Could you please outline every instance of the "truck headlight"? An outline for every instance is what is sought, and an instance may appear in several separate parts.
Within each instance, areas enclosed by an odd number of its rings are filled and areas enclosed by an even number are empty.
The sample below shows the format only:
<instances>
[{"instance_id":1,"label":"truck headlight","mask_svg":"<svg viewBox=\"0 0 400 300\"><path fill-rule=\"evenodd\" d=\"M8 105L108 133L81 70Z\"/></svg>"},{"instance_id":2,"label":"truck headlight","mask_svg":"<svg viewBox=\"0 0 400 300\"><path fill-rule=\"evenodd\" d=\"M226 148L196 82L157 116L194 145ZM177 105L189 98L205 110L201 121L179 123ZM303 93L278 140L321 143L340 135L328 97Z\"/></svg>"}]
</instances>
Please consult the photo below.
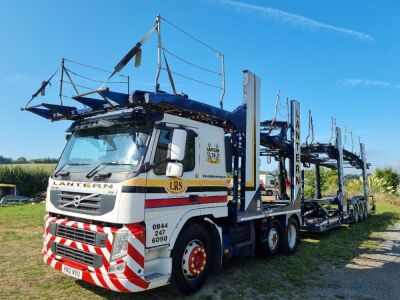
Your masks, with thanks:
<instances>
[{"instance_id":1,"label":"truck headlight","mask_svg":"<svg viewBox=\"0 0 400 300\"><path fill-rule=\"evenodd\" d=\"M129 232L126 230L119 230L121 231L117 231L114 237L111 256L110 260L113 261L119 258L126 256L128 247L128 242Z\"/></svg>"}]
</instances>

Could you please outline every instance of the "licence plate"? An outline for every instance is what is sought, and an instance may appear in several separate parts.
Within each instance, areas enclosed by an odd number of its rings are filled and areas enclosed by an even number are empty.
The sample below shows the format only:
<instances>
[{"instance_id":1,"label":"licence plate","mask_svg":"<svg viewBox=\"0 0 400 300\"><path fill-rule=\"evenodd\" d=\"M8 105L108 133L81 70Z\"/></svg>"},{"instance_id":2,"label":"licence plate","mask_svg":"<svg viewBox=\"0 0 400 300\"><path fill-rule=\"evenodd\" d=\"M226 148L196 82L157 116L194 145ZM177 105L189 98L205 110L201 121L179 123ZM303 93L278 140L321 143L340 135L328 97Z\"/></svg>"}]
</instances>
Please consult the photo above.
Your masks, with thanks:
<instances>
[{"instance_id":1,"label":"licence plate","mask_svg":"<svg viewBox=\"0 0 400 300\"><path fill-rule=\"evenodd\" d=\"M82 279L82 271L78 269L73 268L65 265L63 265L62 268L62 272L68 275L78 279Z\"/></svg>"}]
</instances>

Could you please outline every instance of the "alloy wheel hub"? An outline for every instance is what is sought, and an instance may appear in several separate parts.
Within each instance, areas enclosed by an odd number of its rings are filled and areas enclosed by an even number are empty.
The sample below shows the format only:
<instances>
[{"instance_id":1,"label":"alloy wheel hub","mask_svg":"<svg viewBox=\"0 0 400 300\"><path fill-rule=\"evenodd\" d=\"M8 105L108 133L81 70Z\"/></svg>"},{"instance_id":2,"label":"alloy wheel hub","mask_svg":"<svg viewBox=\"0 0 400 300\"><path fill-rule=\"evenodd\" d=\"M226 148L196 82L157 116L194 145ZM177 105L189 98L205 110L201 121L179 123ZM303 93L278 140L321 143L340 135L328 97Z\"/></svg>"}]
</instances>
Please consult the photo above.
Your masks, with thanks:
<instances>
[{"instance_id":1,"label":"alloy wheel hub","mask_svg":"<svg viewBox=\"0 0 400 300\"><path fill-rule=\"evenodd\" d=\"M206 252L203 246L198 242L190 242L185 250L182 261L182 266L185 277L192 278L197 276L201 274L204 269L206 262L207 257Z\"/></svg>"}]
</instances>

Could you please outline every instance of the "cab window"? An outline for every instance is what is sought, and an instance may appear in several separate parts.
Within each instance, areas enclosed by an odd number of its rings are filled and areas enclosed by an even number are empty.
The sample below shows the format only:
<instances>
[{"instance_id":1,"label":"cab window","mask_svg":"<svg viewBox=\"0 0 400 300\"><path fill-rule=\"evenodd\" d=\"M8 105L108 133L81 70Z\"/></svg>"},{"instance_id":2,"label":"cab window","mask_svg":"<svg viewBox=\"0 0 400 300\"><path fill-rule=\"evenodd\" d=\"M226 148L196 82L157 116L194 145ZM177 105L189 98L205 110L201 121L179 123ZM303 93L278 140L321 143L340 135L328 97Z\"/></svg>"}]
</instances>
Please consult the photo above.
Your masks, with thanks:
<instances>
[{"instance_id":1,"label":"cab window","mask_svg":"<svg viewBox=\"0 0 400 300\"><path fill-rule=\"evenodd\" d=\"M172 141L173 129L161 129L160 132L154 159L153 163L156 164L166 159L168 154L169 145ZM187 135L185 154L184 158L182 162L183 166L183 171L188 172L194 170L195 166L195 137L191 135ZM165 175L168 162L166 161L156 166L153 170L156 175Z\"/></svg>"}]
</instances>

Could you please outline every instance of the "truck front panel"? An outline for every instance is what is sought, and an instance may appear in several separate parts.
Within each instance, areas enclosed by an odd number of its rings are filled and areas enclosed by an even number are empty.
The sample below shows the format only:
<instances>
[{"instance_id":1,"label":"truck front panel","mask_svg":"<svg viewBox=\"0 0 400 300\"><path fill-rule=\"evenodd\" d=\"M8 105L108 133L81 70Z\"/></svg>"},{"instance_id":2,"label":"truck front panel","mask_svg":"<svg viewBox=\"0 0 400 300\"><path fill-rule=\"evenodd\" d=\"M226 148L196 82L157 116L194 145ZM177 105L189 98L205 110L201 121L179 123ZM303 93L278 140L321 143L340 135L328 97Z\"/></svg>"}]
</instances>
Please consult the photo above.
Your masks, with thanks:
<instances>
[{"instance_id":1,"label":"truck front panel","mask_svg":"<svg viewBox=\"0 0 400 300\"><path fill-rule=\"evenodd\" d=\"M132 224L119 227L105 226L76 221L51 214L45 217L45 232L43 236L43 246L42 255L45 263L55 269L71 276L99 286L120 292L137 292L146 289L150 283L144 277L145 245L145 228L140 224ZM118 252L120 247L125 247L126 256L119 258Z\"/></svg>"}]
</instances>

